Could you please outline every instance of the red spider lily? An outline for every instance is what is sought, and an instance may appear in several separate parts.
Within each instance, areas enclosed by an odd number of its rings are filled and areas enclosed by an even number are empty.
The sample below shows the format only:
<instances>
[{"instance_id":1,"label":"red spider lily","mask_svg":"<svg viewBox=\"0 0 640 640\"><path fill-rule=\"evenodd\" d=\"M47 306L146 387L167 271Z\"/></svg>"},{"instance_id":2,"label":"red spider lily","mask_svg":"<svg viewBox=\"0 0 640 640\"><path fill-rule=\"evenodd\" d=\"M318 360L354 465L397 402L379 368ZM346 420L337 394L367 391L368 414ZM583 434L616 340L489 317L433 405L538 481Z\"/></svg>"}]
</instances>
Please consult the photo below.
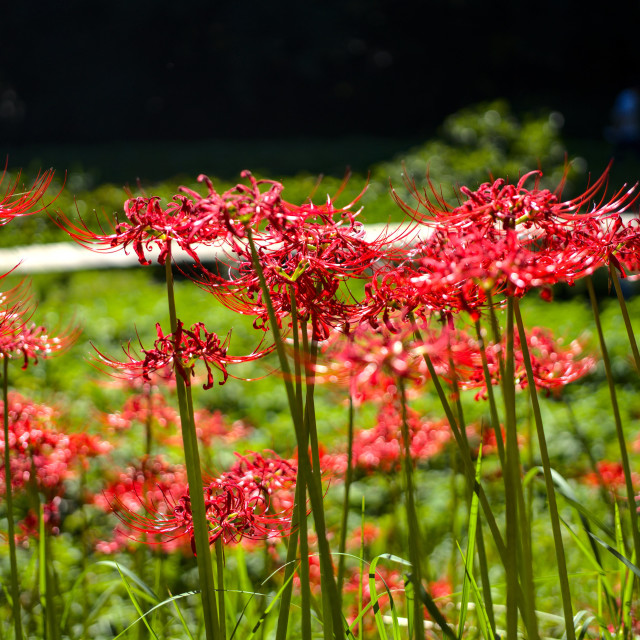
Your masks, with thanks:
<instances>
[{"instance_id":1,"label":"red spider lily","mask_svg":"<svg viewBox=\"0 0 640 640\"><path fill-rule=\"evenodd\" d=\"M60 353L69 348L78 338L80 331L77 327L70 327L63 333L52 337L44 326L37 326L33 324L24 327L11 339L0 343L0 352L10 358L14 354L20 354L23 359L22 370L26 369L31 361L33 365L38 364L38 357L47 358Z\"/></svg>"},{"instance_id":2,"label":"red spider lily","mask_svg":"<svg viewBox=\"0 0 640 640\"><path fill-rule=\"evenodd\" d=\"M164 264L174 243L188 254L196 263L201 263L195 249L199 245L218 245L232 237L244 237L246 226L259 220L266 214L267 209L278 209L282 184L267 180L255 180L248 171L241 175L250 179L251 186L239 185L221 195L216 192L210 180L204 175L199 176L198 180L207 184L209 192L206 197L184 187L164 208L158 196L131 198L124 203L125 221L109 221L107 230L100 224L100 232L95 232L82 218L77 225L59 211L54 220L73 240L86 247L96 251L111 252L132 247L142 265L151 265L146 255L154 246L160 249L158 264ZM271 185L266 194L259 191L262 184Z\"/></svg>"},{"instance_id":3,"label":"red spider lily","mask_svg":"<svg viewBox=\"0 0 640 640\"><path fill-rule=\"evenodd\" d=\"M282 205L281 194L284 188L281 183L268 179L258 180L248 170L241 172L241 177L249 179L250 185L240 184L220 195L216 192L210 179L203 174L198 177L198 182L203 182L207 185L209 192L206 197L184 187L179 190L189 195L194 203L194 208L200 212L200 218L205 221L210 221L224 231L221 235L230 235L237 238L245 238L247 228L256 228L261 221L267 219L273 225L279 226L280 221L287 217L286 208ZM268 189L264 192L260 191L262 185L268 185Z\"/></svg>"},{"instance_id":4,"label":"red spider lily","mask_svg":"<svg viewBox=\"0 0 640 640\"><path fill-rule=\"evenodd\" d=\"M144 504L154 504L159 512L167 513L169 509L166 497L176 498L188 492L187 476L186 471L181 465L170 464L161 456L146 456L123 469L108 472L107 482L102 492L94 496L94 504L106 511L122 511L134 513L144 513ZM99 541L96 546L97 550L103 553L112 553L132 546L133 539L124 532L116 528L110 541ZM160 544L164 552L170 552L184 545L181 541L170 541L153 539L148 541Z\"/></svg>"},{"instance_id":5,"label":"red spider lily","mask_svg":"<svg viewBox=\"0 0 640 640\"><path fill-rule=\"evenodd\" d=\"M120 362L106 356L97 350L99 361L110 367L119 371L127 378L140 375L144 381L150 382L152 373L163 370L173 365L187 385L191 385L191 378L195 376L194 366L197 361L203 361L207 372L207 381L203 386L204 390L213 387L213 367L222 372L223 378L218 384L224 384L228 377L227 364L245 362L261 358L271 350L265 350L244 356L227 356L228 336L222 343L216 334L207 331L202 322L196 323L189 330L185 329L182 322L178 321L177 332L164 335L158 322L156 328L158 337L154 343L154 348L147 350L141 348L144 358L140 358L130 345L123 349L128 361Z\"/></svg>"},{"instance_id":6,"label":"red spider lily","mask_svg":"<svg viewBox=\"0 0 640 640\"><path fill-rule=\"evenodd\" d=\"M21 284L8 291L0 294L0 359L5 357L10 358L20 355L23 359L22 369L26 369L30 361L36 366L40 357L47 358L64 351L72 345L79 335L80 331L77 327L69 327L53 337L44 326L38 326L30 321L34 311L34 306L30 304L27 285Z\"/></svg>"},{"instance_id":7,"label":"red spider lily","mask_svg":"<svg viewBox=\"0 0 640 640\"><path fill-rule=\"evenodd\" d=\"M429 376L424 363L424 356L429 355L438 374L447 379L451 378L449 355L453 357L460 369L474 366L474 354L470 347L465 348L463 339L452 340L453 330L447 327L439 331L421 325L422 338L418 340L414 334L415 326L399 315L389 320L394 332L381 327L375 332L366 324L360 325L348 334L334 333L331 340L323 346L323 359L314 368L317 383L328 382L349 384L352 400L359 402L368 398L386 401L398 395L398 377L407 382L407 391L413 386L418 388L424 385Z\"/></svg>"},{"instance_id":8,"label":"red spider lily","mask_svg":"<svg viewBox=\"0 0 640 640\"><path fill-rule=\"evenodd\" d=\"M284 488L274 486L284 481L278 473L256 476L252 474L250 480L245 473L240 479L234 478L237 474L229 472L204 487L206 515L209 525L209 541L212 545L219 537L226 544L236 543L244 538L258 540L281 537L290 531L293 504L281 511L274 511L272 500L277 491ZM174 540L188 535L195 555L195 546L190 497L186 492L177 499L165 494L165 506L161 511L153 504L144 506L148 516L130 512L118 514L131 530L160 537L164 540ZM287 482L286 491L295 491L295 478ZM267 479L267 485L260 484ZM265 468L272 465L261 465Z\"/></svg>"},{"instance_id":9,"label":"red spider lily","mask_svg":"<svg viewBox=\"0 0 640 640\"><path fill-rule=\"evenodd\" d=\"M459 189L465 200L455 207L445 202L430 182L431 194L420 193L413 183L407 180L406 184L417 203L417 207L411 207L400 199L394 190L394 198L400 207L412 217L424 224L435 225L445 224L449 228L461 229L475 227L484 230L489 227L515 228L518 224L529 231L533 228L551 230L556 233L565 226L587 218L601 218L616 213L633 202L633 189L627 189L625 185L608 200L602 195L600 201L587 212L580 211L591 204L599 192L608 185L609 166L601 176L581 194L572 200L560 201L564 178L554 192L539 187L542 171L531 171L522 176L514 186L502 178L482 184L475 191L464 186ZM533 178L535 183L530 190L524 186Z\"/></svg>"},{"instance_id":10,"label":"red spider lily","mask_svg":"<svg viewBox=\"0 0 640 640\"><path fill-rule=\"evenodd\" d=\"M284 460L271 451L268 451L270 457L266 458L260 454L253 452L245 456L235 454L238 460L228 471L222 474L221 479L233 482L241 486L251 495L267 494L274 510L278 512L285 512L293 508L295 486L297 471L297 466L293 460Z\"/></svg>"},{"instance_id":11,"label":"red spider lily","mask_svg":"<svg viewBox=\"0 0 640 640\"><path fill-rule=\"evenodd\" d=\"M197 216L188 197L178 195L164 208L160 205L160 197L142 198L131 198L124 203L124 211L128 221L124 222L114 221L109 223L109 228L105 229L100 225L100 232L95 232L83 219L77 225L59 211L53 221L79 244L94 251L103 252L126 251L131 246L136 254L141 265L148 266L152 262L145 256L155 246L159 248L158 263L164 265L174 242L198 263L200 261L192 246L206 240L210 242L217 240L217 230L197 230Z\"/></svg>"},{"instance_id":12,"label":"red spider lily","mask_svg":"<svg viewBox=\"0 0 640 640\"><path fill-rule=\"evenodd\" d=\"M145 457L131 464L125 469L111 471L108 475L108 481L101 494L95 494L94 503L106 511L114 509L125 509L132 512L142 511L144 503L152 503L161 506L165 503L165 497L179 497L187 491L187 479L186 470L180 465L169 464L162 456Z\"/></svg>"},{"instance_id":13,"label":"red spider lily","mask_svg":"<svg viewBox=\"0 0 640 640\"><path fill-rule=\"evenodd\" d=\"M49 406L37 404L15 393L9 395L8 421L10 457L10 469L12 489L18 494L33 488L43 496L50 523L55 534L59 523L57 506L65 492L65 482L76 475L78 466L86 468L89 458L104 454L110 450L110 445L96 437L85 433L64 433L57 428L57 416L55 410ZM5 468L3 463L0 467L1 486L0 493L5 491ZM0 451L5 451L6 442L0 433ZM26 521L25 530L32 531Z\"/></svg>"},{"instance_id":14,"label":"red spider lily","mask_svg":"<svg viewBox=\"0 0 640 640\"><path fill-rule=\"evenodd\" d=\"M118 431L129 429L135 421L144 425L150 420L165 431L168 427L180 426L180 418L178 412L172 407L168 405L164 396L160 393L144 394L131 395L126 401L121 411L104 416L104 420L111 429Z\"/></svg>"},{"instance_id":15,"label":"red spider lily","mask_svg":"<svg viewBox=\"0 0 640 640\"><path fill-rule=\"evenodd\" d=\"M529 348L534 379L537 388L550 392L561 388L591 372L597 363L592 356L581 357L582 347L579 341L572 341L567 348L562 348L560 341L554 340L551 332L547 329L534 327L527 334L527 344ZM486 397L486 386L478 352L475 369L463 371L459 379L460 388L477 388L481 389L475 398ZM515 365L514 376L516 384L523 390L528 384L523 356L517 333L514 337L514 353ZM499 383L499 374L498 353L504 353L505 344L497 345L491 343L486 346L488 364L494 386Z\"/></svg>"},{"instance_id":16,"label":"red spider lily","mask_svg":"<svg viewBox=\"0 0 640 640\"><path fill-rule=\"evenodd\" d=\"M610 256L612 240L607 238L607 229L618 224L620 211L634 202L633 189L622 188L607 201L603 194L599 201L591 206L592 201L607 183L608 170L579 197L564 202L559 199L562 185L554 192L538 188L541 172L531 172L522 177L515 186L501 179L481 185L475 192L463 186L460 193L466 198L457 208L448 205L436 195L433 202L427 194L414 193L419 208L414 209L396 198L401 207L417 220L435 229L434 236L427 244L441 246L422 262L427 271L425 279L430 287L446 282L450 286L459 285L469 279L484 288L502 284L511 295L521 295L532 287L544 287L562 281L572 284L576 279L590 274ZM527 189L525 185L535 175L534 189ZM589 211L582 211L589 204Z\"/></svg>"},{"instance_id":17,"label":"red spider lily","mask_svg":"<svg viewBox=\"0 0 640 640\"><path fill-rule=\"evenodd\" d=\"M617 498L623 498L624 491L626 484L625 476L623 467L621 463L616 461L605 461L597 462L595 471L583 475L582 479L586 484L594 486L602 486ZM632 473L632 484L636 487L640 485L640 475L637 473Z\"/></svg>"},{"instance_id":18,"label":"red spider lily","mask_svg":"<svg viewBox=\"0 0 640 640\"><path fill-rule=\"evenodd\" d=\"M401 429L401 415L395 403L387 403L381 407L377 417L376 425L371 429L355 431L352 454L353 468L364 474L379 472L386 473L395 473L401 471L404 447ZM434 422L424 419L417 411L407 408L407 420L409 429L411 458L415 463L431 459L442 452L452 437L448 422L442 421ZM347 454L325 454L322 459L323 468L343 477L346 472L347 464Z\"/></svg>"},{"instance_id":19,"label":"red spider lily","mask_svg":"<svg viewBox=\"0 0 640 640\"><path fill-rule=\"evenodd\" d=\"M43 205L38 208L33 209L42 198L50 185L54 175L54 170L48 170L36 177L31 188L24 191L17 192L20 176L17 177L13 185L8 186L0 200L0 225L5 224L14 218L30 214L36 213L44 209L47 205ZM0 178L0 184L2 183L6 175L6 166Z\"/></svg>"},{"instance_id":20,"label":"red spider lily","mask_svg":"<svg viewBox=\"0 0 640 640\"><path fill-rule=\"evenodd\" d=\"M310 202L300 206L280 201L278 210L270 209L263 214L267 224L264 231L252 226L252 238L275 312L281 324L284 317L289 316L295 303L300 321L311 323L313 339L324 340L332 328L358 322L360 315L360 306L343 285L348 279L368 277L371 270L376 268L383 257L388 259L403 251L392 247L408 233L406 229L394 234L384 232L374 239L367 239L363 225L357 220L358 213L351 210L357 199L343 208L336 207L332 198L320 207ZM266 329L268 325L268 315L261 288L259 275L254 267L250 250L246 243L235 242L233 246L234 257L229 257L231 282L225 281L214 275L205 275L199 283L214 294L228 307L241 313L258 316L254 326Z\"/></svg>"}]
</instances>

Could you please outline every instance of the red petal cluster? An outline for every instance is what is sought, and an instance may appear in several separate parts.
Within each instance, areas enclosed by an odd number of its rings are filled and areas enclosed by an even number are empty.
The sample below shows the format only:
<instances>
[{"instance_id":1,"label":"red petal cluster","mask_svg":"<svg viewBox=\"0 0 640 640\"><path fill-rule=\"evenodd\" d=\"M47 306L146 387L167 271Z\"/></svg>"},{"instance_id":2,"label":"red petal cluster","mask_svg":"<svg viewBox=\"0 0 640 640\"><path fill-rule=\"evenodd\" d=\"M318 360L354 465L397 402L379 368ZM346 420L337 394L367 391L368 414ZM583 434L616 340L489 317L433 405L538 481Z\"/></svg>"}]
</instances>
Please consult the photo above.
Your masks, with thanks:
<instances>
[{"instance_id":1,"label":"red petal cluster","mask_svg":"<svg viewBox=\"0 0 640 640\"><path fill-rule=\"evenodd\" d=\"M370 429L357 431L354 435L352 458L354 468L362 474L367 474L379 472L390 473L400 472L404 453L404 447L401 429L402 420L398 407L394 404L384 404L378 413L376 425ZM425 419L417 412L408 408L407 420L411 442L410 447L412 461L416 462L428 460L442 452L451 438L451 431L447 421L434 422ZM346 453L325 454L322 459L322 468L343 477L346 472L348 463Z\"/></svg>"},{"instance_id":2,"label":"red petal cluster","mask_svg":"<svg viewBox=\"0 0 640 640\"><path fill-rule=\"evenodd\" d=\"M49 170L37 176L30 189L24 189L16 193L19 183L20 176L18 175L14 183L6 188L5 192L0 198L0 225L6 224L14 218L39 212L44 209L47 205L43 205L38 208L34 208L42 198L52 181L54 174L54 170ZM0 176L0 185L6 176L6 165L4 170Z\"/></svg>"},{"instance_id":3,"label":"red petal cluster","mask_svg":"<svg viewBox=\"0 0 640 640\"><path fill-rule=\"evenodd\" d=\"M267 458L255 454L239 458L238 463L230 470L203 487L207 520L209 524L209 540L211 545L220 537L225 544L236 543L243 539L262 540L286 535L290 531L293 502L290 498L295 492L296 469L294 465L275 456ZM160 509L153 503L145 505L146 515L130 511L125 511L118 514L131 530L147 535L158 536L163 540L174 540L188 535L194 554L195 545L190 498L186 491L176 499L173 494L164 493L164 505Z\"/></svg>"},{"instance_id":4,"label":"red petal cluster","mask_svg":"<svg viewBox=\"0 0 640 640\"><path fill-rule=\"evenodd\" d=\"M65 494L65 482L76 474L78 466L85 467L88 459L105 453L110 449L110 445L96 437L85 433L66 433L58 428L58 418L54 409L48 406L35 403L15 393L9 395L8 420L11 482L13 490L18 493L34 490L42 494L50 516L49 521L56 531L59 499ZM2 461L0 468L0 494L4 494L6 469ZM0 452L4 452L6 444L0 432ZM0 411L4 410L0 401Z\"/></svg>"},{"instance_id":5,"label":"red petal cluster","mask_svg":"<svg viewBox=\"0 0 640 640\"><path fill-rule=\"evenodd\" d=\"M228 378L227 363L240 361L243 359L227 357L227 340L221 342L217 334L208 332L202 323L195 323L190 330L185 329L183 323L179 321L176 333L164 334L159 323L156 325L157 337L153 349L140 348L144 357L140 358L130 345L123 349L128 359L122 363L104 355L98 351L99 361L123 373L128 378L138 375L150 383L152 373L162 371L171 366L181 375L187 385L191 385L191 377L195 376L194 366L196 361L203 361L207 371L207 381L203 388L208 389L213 386L213 376L212 367L221 371L224 379L218 384L224 384Z\"/></svg>"}]
</instances>

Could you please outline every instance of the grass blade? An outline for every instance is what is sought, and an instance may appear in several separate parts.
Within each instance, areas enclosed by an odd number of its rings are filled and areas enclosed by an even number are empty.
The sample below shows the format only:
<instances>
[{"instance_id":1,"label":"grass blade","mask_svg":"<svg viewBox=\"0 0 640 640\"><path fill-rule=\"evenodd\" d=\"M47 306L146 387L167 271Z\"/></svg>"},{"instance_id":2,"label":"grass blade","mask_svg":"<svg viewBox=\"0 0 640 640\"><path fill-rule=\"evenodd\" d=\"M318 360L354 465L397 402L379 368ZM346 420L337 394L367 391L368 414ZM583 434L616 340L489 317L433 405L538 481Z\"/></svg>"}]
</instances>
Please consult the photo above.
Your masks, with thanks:
<instances>
[{"instance_id":1,"label":"grass blade","mask_svg":"<svg viewBox=\"0 0 640 640\"><path fill-rule=\"evenodd\" d=\"M151 635L158 640L160 640L153 630L146 618L146 614L142 610L122 571L120 569L116 563L116 565L121 577L123 583L131 601L133 604L140 617L139 620L141 619L145 625Z\"/></svg>"},{"instance_id":2,"label":"grass blade","mask_svg":"<svg viewBox=\"0 0 640 640\"><path fill-rule=\"evenodd\" d=\"M458 626L458 638L462 638L466 618L470 587L470 579L472 579L473 569L473 562L475 547L479 501L477 493L473 492L470 508L468 531L467 553L465 561L465 572L462 589L462 593ZM475 481L479 483L482 457L482 445L480 445L476 467L476 472Z\"/></svg>"}]
</instances>

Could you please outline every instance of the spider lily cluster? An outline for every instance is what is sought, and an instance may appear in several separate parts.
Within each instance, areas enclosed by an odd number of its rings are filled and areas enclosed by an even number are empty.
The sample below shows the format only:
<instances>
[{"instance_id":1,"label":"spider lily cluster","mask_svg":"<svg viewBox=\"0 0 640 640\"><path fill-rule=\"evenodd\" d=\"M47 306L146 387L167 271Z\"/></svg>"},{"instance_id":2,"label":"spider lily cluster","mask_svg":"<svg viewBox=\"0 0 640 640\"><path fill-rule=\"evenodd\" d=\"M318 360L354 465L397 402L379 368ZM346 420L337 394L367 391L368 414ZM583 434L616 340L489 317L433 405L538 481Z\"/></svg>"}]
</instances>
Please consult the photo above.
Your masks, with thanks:
<instances>
[{"instance_id":1,"label":"spider lily cluster","mask_svg":"<svg viewBox=\"0 0 640 640\"><path fill-rule=\"evenodd\" d=\"M121 518L112 542L101 542L102 552L115 552L137 538L166 550L190 549L197 558L206 640L225 638L224 548L233 544L289 538L278 638L286 637L291 589L297 584L302 602L301 638L311 638L311 584L319 584L325 637L347 638L359 624L346 622L341 613L341 597L358 581L345 565L350 486L356 477L382 470L390 475L402 474L410 572L403 583L416 594L409 603L412 637L424 637L425 604L433 616L433 602L423 586L436 584L426 564L414 470L455 442L462 470L493 539L507 583L506 635L513 638L523 625L529 638L539 637L533 588L534 565L525 505L515 407L515 391L525 390L531 398L552 523L567 638L575 638L572 606L550 465L536 392L555 393L589 373L597 363L576 340L565 347L546 329L523 327L518 301L533 290L550 301L554 284L588 280L596 269L607 266L615 282L639 271L639 224L620 215L635 204L634 190L624 188L607 198L607 172L576 199L562 200L562 183L555 192L540 188L541 171L524 174L514 185L500 178L473 189L461 186L457 205L445 203L434 186L422 193L408 180L413 202L395 199L410 221L396 229L386 227L372 238L360 220L359 199L339 207L339 193L320 204L286 202L284 184L243 173L244 182L220 194L209 178L200 175L205 194L184 187L166 204L157 196L131 198L124 203L124 216L95 225L60 212L48 214L73 240L95 252L134 251L141 266L151 266L151 249L158 249L157 263L165 268L170 327L157 326L154 345L125 346L123 360L95 348L98 363L138 392L122 412L103 418L112 436L141 421L146 429L146 456L114 474L96 504ZM192 387L195 380L207 390L226 383L235 366L276 354L291 413L296 449L287 460L269 452L240 456L230 470L202 475L201 454L215 438L243 437L242 424L234 432L193 408ZM19 491L26 479L47 495L48 522L55 523L55 505L61 491L51 477L61 481L73 474L75 444L51 429L38 434L15 412L5 419L5 492ZM199 321L187 328L180 318L173 293L173 257L176 246L193 260L181 273L229 309L252 318L258 337L253 352L234 356L230 333L221 338ZM0 357L22 356L25 367L64 348L77 334L72 328L56 338L30 322L30 308L22 292L7 292L0 315ZM342 385L349 391L350 425L346 450L326 451L319 442L313 395L318 384ZM498 453L506 503L505 526L500 528L476 474L482 458L479 442ZM35 210L51 179L47 172L23 195L10 188L0 203L0 222ZM329 480L345 487L336 572L323 503ZM465 424L459 395L467 389L489 403L490 424ZM436 391L445 417L426 421L408 404L427 389ZM184 451L184 465L173 465L152 453L153 443L178 439ZM379 403L375 428L353 432L354 412L364 401ZM487 615L488 638L496 634L488 583L480 606ZM159 384L172 385L178 397L178 412L156 391ZM200 250L213 247L221 257L220 269L209 270ZM84 455L98 455L105 443L84 438ZM629 509L635 549L640 556L640 536L634 509ZM631 472L622 462L629 504L633 503ZM493 389L500 386L503 418ZM39 453L46 440L48 455Z\"/></svg>"}]
</instances>

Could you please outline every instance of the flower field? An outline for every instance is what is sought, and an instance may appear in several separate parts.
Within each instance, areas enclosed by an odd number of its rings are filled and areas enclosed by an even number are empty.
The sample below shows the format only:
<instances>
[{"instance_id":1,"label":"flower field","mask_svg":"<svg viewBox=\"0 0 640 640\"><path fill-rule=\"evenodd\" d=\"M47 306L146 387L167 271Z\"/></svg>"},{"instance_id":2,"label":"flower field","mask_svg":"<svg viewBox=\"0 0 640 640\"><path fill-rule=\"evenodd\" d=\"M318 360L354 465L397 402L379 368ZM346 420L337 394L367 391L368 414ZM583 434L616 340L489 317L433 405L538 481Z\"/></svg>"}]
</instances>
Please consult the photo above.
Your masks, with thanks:
<instances>
[{"instance_id":1,"label":"flower field","mask_svg":"<svg viewBox=\"0 0 640 640\"><path fill-rule=\"evenodd\" d=\"M47 171L29 185L5 180L0 218L7 227L37 217L89 251L135 253L137 270L41 274L25 282L19 268L5 276L0 323L4 411L0 567L3 590L0 638L472 638L633 638L640 632L638 601L640 537L635 497L640 493L640 408L636 341L640 304L633 281L639 265L636 191L608 183L607 172L570 198L545 186L536 170L513 181L501 178L460 189L456 201L444 198L438 185L416 186L410 179L387 200L396 222L367 235L365 197L350 183L291 202L284 182L242 174L238 184L221 188L206 176L168 196L130 194L115 217L58 208ZM218 249L219 262L201 260L202 247ZM171 260L177 247L190 256L188 265Z\"/></svg>"}]
</instances>

